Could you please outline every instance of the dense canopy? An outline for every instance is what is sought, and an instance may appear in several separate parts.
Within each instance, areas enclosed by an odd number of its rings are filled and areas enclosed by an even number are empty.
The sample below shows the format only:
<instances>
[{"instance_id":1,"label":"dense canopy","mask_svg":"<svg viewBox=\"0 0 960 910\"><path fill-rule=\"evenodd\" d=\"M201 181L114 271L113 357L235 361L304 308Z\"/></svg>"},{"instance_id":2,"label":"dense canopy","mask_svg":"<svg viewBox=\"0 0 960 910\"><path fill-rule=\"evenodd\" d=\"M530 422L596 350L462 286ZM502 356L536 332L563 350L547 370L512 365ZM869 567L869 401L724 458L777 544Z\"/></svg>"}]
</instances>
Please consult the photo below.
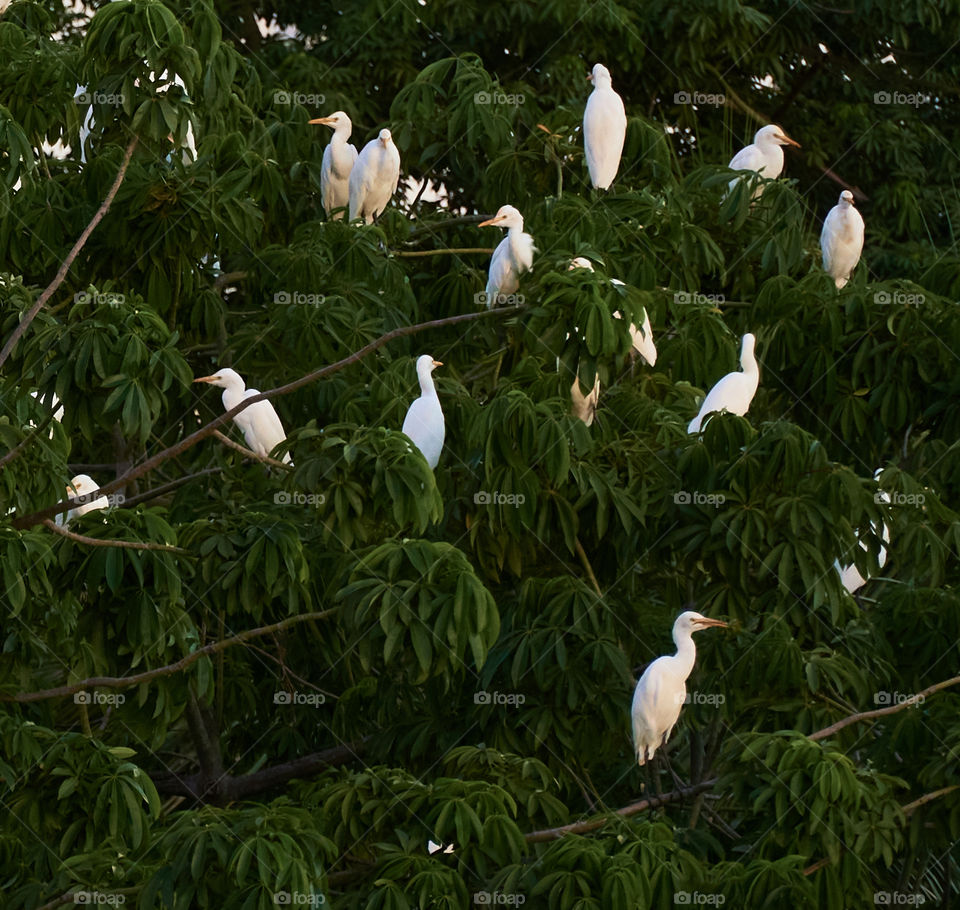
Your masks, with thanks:
<instances>
[{"instance_id":1,"label":"dense canopy","mask_svg":"<svg viewBox=\"0 0 960 910\"><path fill-rule=\"evenodd\" d=\"M587 0L298 2L127 0L84 6L16 0L0 14L0 884L4 908L35 910L71 903L236 910L299 904L386 910L520 904L529 910L629 910L687 905L853 907L957 900L960 895L960 596L960 471L960 255L956 243L960 3L853 1L852 7L711 0L591 3ZM401 158L400 191L372 226L327 219L319 190L328 129L308 123L342 110L358 149L389 128ZM671 651L671 625L686 608L731 624L703 634L678 725L653 762L639 768L630 732L630 695L648 662ZM589 186L581 126L594 63L608 67L629 117L622 161L608 193ZM269 459L253 457L215 389L191 382L229 366L270 397L287 436ZM477 226L507 203L521 211L537 252L509 302L488 310L483 294L497 229ZM820 264L821 222L847 188L867 224L863 258L841 291ZM401 431L423 352L433 356L446 433L435 471ZM744 334L755 334L760 383L747 415L720 414L687 434L706 390L737 366ZM779 181L729 183L728 160L768 122L795 138ZM76 474L97 482L110 504L56 525ZM655 367L631 356L631 330L648 314L657 343ZM585 394L602 380L592 427L570 414L573 375ZM868 582L851 597L836 567L853 563Z\"/></svg>"}]
</instances>

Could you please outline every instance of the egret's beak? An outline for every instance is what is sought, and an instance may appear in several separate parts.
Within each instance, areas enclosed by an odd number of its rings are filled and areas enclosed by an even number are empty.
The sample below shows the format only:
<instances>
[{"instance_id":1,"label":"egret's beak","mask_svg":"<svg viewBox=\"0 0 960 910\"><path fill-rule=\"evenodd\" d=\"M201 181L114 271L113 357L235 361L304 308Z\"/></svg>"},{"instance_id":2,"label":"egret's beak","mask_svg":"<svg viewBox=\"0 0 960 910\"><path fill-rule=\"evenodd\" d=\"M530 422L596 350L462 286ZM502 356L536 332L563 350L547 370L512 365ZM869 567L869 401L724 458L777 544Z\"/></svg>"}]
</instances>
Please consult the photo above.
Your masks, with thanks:
<instances>
[{"instance_id":1,"label":"egret's beak","mask_svg":"<svg viewBox=\"0 0 960 910\"><path fill-rule=\"evenodd\" d=\"M705 617L703 618L694 620L694 623L701 627L720 627L727 628L729 624L721 620Z\"/></svg>"},{"instance_id":2,"label":"egret's beak","mask_svg":"<svg viewBox=\"0 0 960 910\"><path fill-rule=\"evenodd\" d=\"M443 363L439 361L433 360L435 361L432 361L434 367L444 366L443 365Z\"/></svg>"},{"instance_id":3,"label":"egret's beak","mask_svg":"<svg viewBox=\"0 0 960 910\"><path fill-rule=\"evenodd\" d=\"M333 118L329 117L322 117L318 118L312 119L307 122L310 124L322 124L329 125L333 123Z\"/></svg>"},{"instance_id":4,"label":"egret's beak","mask_svg":"<svg viewBox=\"0 0 960 910\"><path fill-rule=\"evenodd\" d=\"M789 137L785 133L781 132L780 137L784 144L799 148L801 148L801 144L797 142Z\"/></svg>"},{"instance_id":5,"label":"egret's beak","mask_svg":"<svg viewBox=\"0 0 960 910\"><path fill-rule=\"evenodd\" d=\"M538 128L551 135L552 135L551 130L546 126L542 124L537 124L537 128Z\"/></svg>"},{"instance_id":6,"label":"egret's beak","mask_svg":"<svg viewBox=\"0 0 960 910\"><path fill-rule=\"evenodd\" d=\"M480 227L485 226L497 225L499 223L499 219L496 216L492 218L479 224Z\"/></svg>"},{"instance_id":7,"label":"egret's beak","mask_svg":"<svg viewBox=\"0 0 960 910\"><path fill-rule=\"evenodd\" d=\"M216 377L212 375L207 376L194 379L193 382L196 383L200 382L207 383L213 382Z\"/></svg>"}]
</instances>

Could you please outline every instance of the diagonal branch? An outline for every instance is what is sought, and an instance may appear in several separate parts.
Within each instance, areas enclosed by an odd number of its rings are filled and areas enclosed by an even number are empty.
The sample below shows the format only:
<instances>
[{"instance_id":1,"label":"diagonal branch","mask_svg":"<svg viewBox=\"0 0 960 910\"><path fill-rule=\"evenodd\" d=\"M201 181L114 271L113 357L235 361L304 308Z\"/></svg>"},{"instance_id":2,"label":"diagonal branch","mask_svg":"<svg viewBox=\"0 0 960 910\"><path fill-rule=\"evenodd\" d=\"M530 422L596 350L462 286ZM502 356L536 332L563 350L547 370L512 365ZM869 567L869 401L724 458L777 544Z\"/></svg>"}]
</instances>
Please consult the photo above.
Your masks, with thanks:
<instances>
[{"instance_id":1,"label":"diagonal branch","mask_svg":"<svg viewBox=\"0 0 960 910\"><path fill-rule=\"evenodd\" d=\"M65 527L58 526L51 519L43 519L42 524L57 534L79 543L90 546L120 548L136 550L149 550L170 552L191 557L195 555L188 550L170 545L142 542L100 539L78 534L70 531Z\"/></svg>"},{"instance_id":2,"label":"diagonal branch","mask_svg":"<svg viewBox=\"0 0 960 910\"><path fill-rule=\"evenodd\" d=\"M416 251L392 251L392 255L400 257L423 257L437 255L460 254L485 254L489 255L494 252L494 248L440 248L435 249Z\"/></svg>"},{"instance_id":3,"label":"diagonal branch","mask_svg":"<svg viewBox=\"0 0 960 910\"><path fill-rule=\"evenodd\" d=\"M270 625L247 630L225 639L202 647L171 664L126 677L91 677L72 684L38 691L19 693L12 695L0 693L0 702L32 702L68 696L83 690L96 687L105 688L128 688L159 677L171 675L184 669L204 656L216 653L234 645L242 643L250 639L277 632L299 623L327 618L340 609L335 607L327 610L296 615Z\"/></svg>"},{"instance_id":4,"label":"diagonal branch","mask_svg":"<svg viewBox=\"0 0 960 910\"><path fill-rule=\"evenodd\" d=\"M294 471L293 466L267 456L261 456L241 444L237 443L218 430L211 435L222 443L247 457L254 459L268 465L274 466L289 471Z\"/></svg>"},{"instance_id":5,"label":"diagonal branch","mask_svg":"<svg viewBox=\"0 0 960 910\"><path fill-rule=\"evenodd\" d=\"M500 316L514 314L524 309L523 305L490 308L479 312L463 314L396 328L375 339L356 352L341 360L313 371L285 385L246 398L239 404L173 445L165 449L133 468L122 476L99 487L99 495L108 495L124 487L132 481L149 472L164 462L190 448L225 425L239 413L254 403L290 393L319 379L360 361L364 357L396 338L412 335L430 328L444 327L494 315ZM23 530L72 507L77 503L66 500L15 520L11 523L14 528Z\"/></svg>"},{"instance_id":6,"label":"diagonal branch","mask_svg":"<svg viewBox=\"0 0 960 910\"><path fill-rule=\"evenodd\" d=\"M25 314L0 351L0 367L8 359L17 341L23 336L38 313L64 281L71 266L92 232L106 214L125 176L127 168L139 138L135 136L128 145L122 162L114 182L100 206L62 263L51 283L45 288L29 311Z\"/></svg>"}]
</instances>

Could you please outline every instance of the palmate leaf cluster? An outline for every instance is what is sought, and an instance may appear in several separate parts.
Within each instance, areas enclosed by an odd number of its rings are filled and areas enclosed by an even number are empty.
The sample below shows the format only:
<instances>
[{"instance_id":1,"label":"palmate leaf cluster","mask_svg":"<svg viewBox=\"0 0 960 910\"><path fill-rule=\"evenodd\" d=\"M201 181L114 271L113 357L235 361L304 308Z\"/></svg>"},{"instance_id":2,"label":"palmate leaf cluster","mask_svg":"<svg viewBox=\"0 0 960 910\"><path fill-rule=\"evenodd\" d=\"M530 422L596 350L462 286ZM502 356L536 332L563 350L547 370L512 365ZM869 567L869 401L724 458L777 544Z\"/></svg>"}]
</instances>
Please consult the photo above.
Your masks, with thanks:
<instances>
[{"instance_id":1,"label":"palmate leaf cluster","mask_svg":"<svg viewBox=\"0 0 960 910\"><path fill-rule=\"evenodd\" d=\"M949 687L910 708L811 741L808 737L849 714L889 705L955 674L958 663L958 306L956 158L957 10L930 3L815 7L710 2L652 3L262 4L120 0L84 12L21 0L0 15L0 336L11 335L104 199L133 136L138 144L112 206L0 372L0 457L22 446L0 469L0 884L5 908L37 908L77 891L142 908L268 908L286 902L362 908L461 907L474 903L613 910L725 902L727 906L875 906L877 893L941 898L957 881L959 698ZM152 545L126 550L59 536L29 516L61 499L71 475L89 471L101 484L189 435L223 410L217 390L190 381L228 365L265 390L342 360L390 330L480 310L488 256L500 233L455 216L492 213L505 202L519 207L539 249L516 310L405 336L275 401L296 467L267 468L208 436L127 485L105 510L70 521L82 537ZM673 772L697 791L652 810L634 806L658 788L636 765L628 730L631 690L647 662L669 650L672 619L689 606L732 625L700 635L689 699L667 751ZM325 220L319 198L323 130L307 120L345 109L358 146L389 125L413 183L370 228ZM621 172L609 195L588 188L579 127L590 65L600 59L609 67L630 115ZM819 224L842 187L827 171L860 190L868 234L862 265L840 294L819 266ZM751 180L728 191L727 161L759 125L749 110L781 123L803 146L754 204ZM699 438L685 432L706 388L737 365L741 335L755 333L762 380L747 417L715 416ZM414 360L424 352L445 364L434 373L446 420L446 444L434 473L398 428L417 390ZM655 368L631 359L629 327L648 313L658 348ZM589 390L598 375L603 393L592 428L570 416L570 384ZM842 588L835 562L872 577L854 599ZM82 679L148 675L131 686L79 686ZM264 38L253 25L258 15L298 29ZM15 703L11 697L59 686L66 695ZM684 103L682 94L725 95L726 105ZM80 155L79 133L91 106L97 124ZM590 257L596 271L566 269L572 256ZM180 152L189 130L197 137L196 161ZM443 198L413 197L427 177ZM269 625L270 633L216 645Z\"/></svg>"}]
</instances>

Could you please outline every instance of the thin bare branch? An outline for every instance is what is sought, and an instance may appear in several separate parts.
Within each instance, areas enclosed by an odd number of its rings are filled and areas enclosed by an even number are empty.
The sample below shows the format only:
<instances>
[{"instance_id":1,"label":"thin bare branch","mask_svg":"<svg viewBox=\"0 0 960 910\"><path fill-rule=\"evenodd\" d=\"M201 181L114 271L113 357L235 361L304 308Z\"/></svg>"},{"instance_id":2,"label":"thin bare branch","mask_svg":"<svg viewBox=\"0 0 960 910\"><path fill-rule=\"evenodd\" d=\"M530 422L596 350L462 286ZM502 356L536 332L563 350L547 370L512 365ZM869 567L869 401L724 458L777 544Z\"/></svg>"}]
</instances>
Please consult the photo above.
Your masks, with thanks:
<instances>
[{"instance_id":1,"label":"thin bare branch","mask_svg":"<svg viewBox=\"0 0 960 910\"><path fill-rule=\"evenodd\" d=\"M29 311L25 314L0 351L0 367L6 362L18 340L24 335L35 317L64 281L71 266L92 232L106 214L125 176L130 160L138 142L138 137L134 136L128 145L122 162L114 182L100 206L62 263L51 283L45 288Z\"/></svg>"},{"instance_id":2,"label":"thin bare branch","mask_svg":"<svg viewBox=\"0 0 960 910\"><path fill-rule=\"evenodd\" d=\"M290 471L294 470L293 466L267 456L261 456L242 445L232 440L227 436L219 431L214 431L212 435L225 445L248 457L266 464Z\"/></svg>"},{"instance_id":3,"label":"thin bare branch","mask_svg":"<svg viewBox=\"0 0 960 910\"><path fill-rule=\"evenodd\" d=\"M72 684L38 691L12 694L0 694L0 701L11 702L32 702L68 696L80 691L92 688L126 688L181 671L205 655L213 654L250 639L270 634L300 623L327 618L336 612L338 608L331 608L323 611L299 614L273 624L244 631L226 639L208 644L171 664L126 677L91 677Z\"/></svg>"},{"instance_id":4,"label":"thin bare branch","mask_svg":"<svg viewBox=\"0 0 960 910\"><path fill-rule=\"evenodd\" d=\"M422 257L438 255L459 254L485 254L489 255L494 252L494 248L440 248L436 249L417 251L393 251L393 255L400 257Z\"/></svg>"},{"instance_id":5,"label":"thin bare branch","mask_svg":"<svg viewBox=\"0 0 960 910\"><path fill-rule=\"evenodd\" d=\"M137 550L146 550L170 552L191 557L195 555L188 550L170 545L145 542L123 541L93 538L70 531L65 527L56 525L51 519L45 519L41 522L49 529L59 535L79 543L90 546L119 548Z\"/></svg>"}]
</instances>

